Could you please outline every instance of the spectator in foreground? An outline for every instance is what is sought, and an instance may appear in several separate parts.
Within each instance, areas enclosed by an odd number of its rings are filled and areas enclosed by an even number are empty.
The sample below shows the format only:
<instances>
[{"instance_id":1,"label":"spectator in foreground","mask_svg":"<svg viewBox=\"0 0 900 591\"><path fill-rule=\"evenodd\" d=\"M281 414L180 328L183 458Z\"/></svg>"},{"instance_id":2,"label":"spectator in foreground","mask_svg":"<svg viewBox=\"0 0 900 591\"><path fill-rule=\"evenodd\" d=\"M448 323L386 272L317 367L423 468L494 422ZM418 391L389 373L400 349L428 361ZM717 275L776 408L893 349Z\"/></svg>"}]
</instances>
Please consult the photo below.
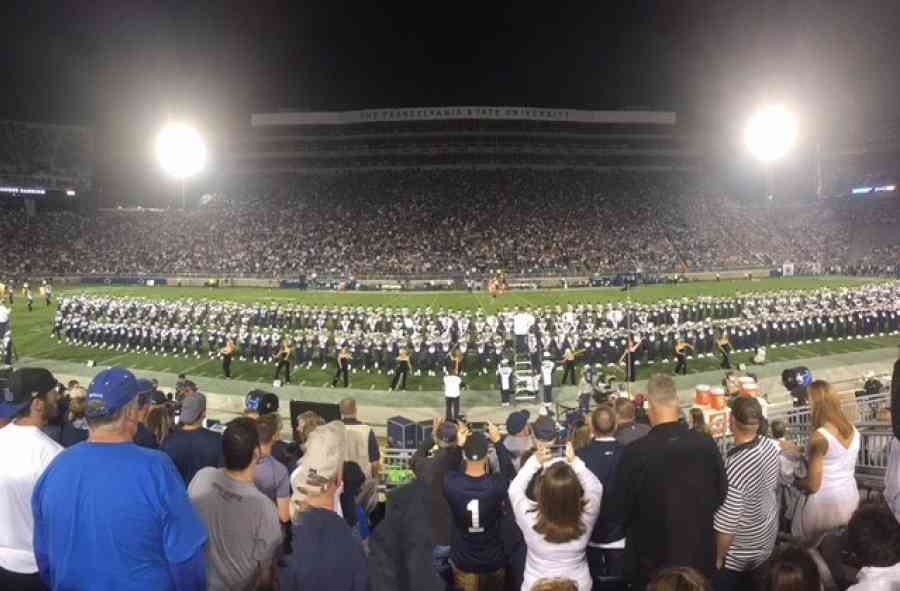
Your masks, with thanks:
<instances>
[{"instance_id":1,"label":"spectator in foreground","mask_svg":"<svg viewBox=\"0 0 900 591\"><path fill-rule=\"evenodd\" d=\"M345 426L339 421L333 421L318 428L310 434L305 455L292 477L295 494L292 511L294 515L294 552L285 576L283 588L301 591L326 587L331 591L363 591L368 589L367 561L361 544L341 517L335 513L335 498L341 484L345 447Z\"/></svg>"},{"instance_id":2,"label":"spectator in foreground","mask_svg":"<svg viewBox=\"0 0 900 591\"><path fill-rule=\"evenodd\" d=\"M137 379L125 368L112 368L99 372L89 387L87 417L90 433L88 441L66 450L47 469L36 485L32 500L35 528L34 548L42 579L53 589L81 589L110 590L198 591L207 588L205 549L207 533L188 497L183 483L170 459L163 454L136 446L133 442L138 420Z\"/></svg>"},{"instance_id":3,"label":"spectator in foreground","mask_svg":"<svg viewBox=\"0 0 900 591\"><path fill-rule=\"evenodd\" d=\"M879 504L866 504L859 507L849 522L847 534L847 546L862 567L857 575L857 584L850 587L850 591L890 591L900 587L900 525L887 506Z\"/></svg>"},{"instance_id":4,"label":"spectator in foreground","mask_svg":"<svg viewBox=\"0 0 900 591\"><path fill-rule=\"evenodd\" d=\"M63 447L67 448L86 440L89 434L87 422L85 418L85 414L87 403L87 392L82 386L77 386L68 390L70 398L68 409L68 415L66 420L62 422L60 434L60 442Z\"/></svg>"},{"instance_id":5,"label":"spectator in foreground","mask_svg":"<svg viewBox=\"0 0 900 591\"><path fill-rule=\"evenodd\" d=\"M451 515L449 505L444 494L444 482L446 474L452 470L459 470L462 460L462 453L459 444L459 433L457 423L450 421L442 421L436 418L433 423L433 440L423 442L412 458L411 466L418 478L423 480L429 487L430 526L434 545L432 555L432 563L438 575L450 586L453 579L452 568L449 562L450 549Z\"/></svg>"},{"instance_id":6,"label":"spectator in foreground","mask_svg":"<svg viewBox=\"0 0 900 591\"><path fill-rule=\"evenodd\" d=\"M280 417L276 414L270 414L259 417L254 423L258 432L259 456L255 464L254 481L258 489L277 506L278 514L281 521L286 524L290 522L290 478L286 467L271 455L272 444L280 431L281 425Z\"/></svg>"},{"instance_id":7,"label":"spectator in foreground","mask_svg":"<svg viewBox=\"0 0 900 591\"><path fill-rule=\"evenodd\" d=\"M167 436L162 448L172 459L187 486L199 470L205 467L221 467L223 464L221 435L203 427L203 421L206 415L206 398L202 393L192 392L183 397L179 428Z\"/></svg>"},{"instance_id":8,"label":"spectator in foreground","mask_svg":"<svg viewBox=\"0 0 900 591\"><path fill-rule=\"evenodd\" d=\"M138 428L135 437L135 443L140 446L152 449L159 449L160 443L153 432L146 424L148 415L152 405L151 397L155 389L153 382L146 379L139 379L138 382L140 391L138 396L139 418Z\"/></svg>"},{"instance_id":9,"label":"spectator in foreground","mask_svg":"<svg viewBox=\"0 0 900 591\"><path fill-rule=\"evenodd\" d=\"M278 414L266 414L256 419L255 424L258 434L259 448L259 456L255 464L254 481L256 486L276 507L281 526L286 540L290 537L290 476L286 467L272 455L272 447L281 429L281 420ZM285 553L290 554L289 544L285 544Z\"/></svg>"},{"instance_id":10,"label":"spectator in foreground","mask_svg":"<svg viewBox=\"0 0 900 591\"><path fill-rule=\"evenodd\" d=\"M703 434L711 436L711 432L701 408L692 408L689 413L690 417L690 426L691 430L699 432Z\"/></svg>"},{"instance_id":11,"label":"spectator in foreground","mask_svg":"<svg viewBox=\"0 0 900 591\"><path fill-rule=\"evenodd\" d=\"M612 489L617 468L626 447L613 437L616 430L616 413L610 405L602 404L593 411L590 421L593 439L590 445L575 452L602 484L604 497L608 498ZM624 569L624 553L625 543L624 532L615 515L608 513L606 503L602 500L600 514L595 524L587 550L587 559L592 577L602 576L609 577L622 577Z\"/></svg>"},{"instance_id":12,"label":"spectator in foreground","mask_svg":"<svg viewBox=\"0 0 900 591\"><path fill-rule=\"evenodd\" d=\"M577 582L579 591L591 591L592 581L586 558L585 550L599 512L603 489L602 485L575 453L570 443L565 446L565 458L554 458L551 447L540 444L535 452L523 466L509 488L509 497L512 509L527 546L527 556L522 589L530 589L540 578L569 577ZM542 468L543 472L535 488L536 502L526 496L526 489L533 476Z\"/></svg>"},{"instance_id":13,"label":"spectator in foreground","mask_svg":"<svg viewBox=\"0 0 900 591\"><path fill-rule=\"evenodd\" d=\"M776 553L769 563L766 573L762 591L822 591L822 584L820 574L815 562L806 550L793 546L782 550Z\"/></svg>"},{"instance_id":14,"label":"spectator in foreground","mask_svg":"<svg viewBox=\"0 0 900 591\"><path fill-rule=\"evenodd\" d=\"M891 426L893 434L891 441L885 480L884 498L891 509L896 519L900 522L900 358L894 363L891 386Z\"/></svg>"},{"instance_id":15,"label":"spectator in foreground","mask_svg":"<svg viewBox=\"0 0 900 591\"><path fill-rule=\"evenodd\" d=\"M444 494L450 508L452 521L450 560L452 565L455 586L462 591L479 591L483 589L502 589L504 585L505 554L501 532L501 521L507 497L510 479L515 475L508 453L501 443L501 435L496 426L489 424L489 440L497 453L502 470L502 474L490 474L488 468L488 438L482 432L470 432L467 427L461 426L459 432L459 443L462 447L465 466L464 471L448 471L444 481Z\"/></svg>"},{"instance_id":16,"label":"spectator in foreground","mask_svg":"<svg viewBox=\"0 0 900 591\"><path fill-rule=\"evenodd\" d=\"M711 591L711 587L709 581L701 574L692 568L686 567L673 567L662 570L650 583L648 587L648 591Z\"/></svg>"},{"instance_id":17,"label":"spectator in foreground","mask_svg":"<svg viewBox=\"0 0 900 591\"><path fill-rule=\"evenodd\" d=\"M172 419L168 408L164 405L152 405L147 414L146 419L146 426L153 435L154 439L162 445L173 430Z\"/></svg>"},{"instance_id":18,"label":"spectator in foreground","mask_svg":"<svg viewBox=\"0 0 900 591\"><path fill-rule=\"evenodd\" d=\"M447 584L437 573L433 565L433 542L430 522L431 488L423 478L417 478L388 493L385 505L385 516L369 538L371 585L372 591L445 591Z\"/></svg>"},{"instance_id":19,"label":"spectator in foreground","mask_svg":"<svg viewBox=\"0 0 900 591\"><path fill-rule=\"evenodd\" d=\"M297 424L294 433L296 441L299 446L301 452L300 457L305 453L307 442L311 433L317 428L325 424L324 419L319 415L313 411L306 411L297 416Z\"/></svg>"},{"instance_id":20,"label":"spectator in foreground","mask_svg":"<svg viewBox=\"0 0 900 591\"><path fill-rule=\"evenodd\" d=\"M29 591L47 589L39 576L33 545L34 525L30 501L36 483L43 472L63 448L41 430L57 411L57 381L47 369L21 368L10 374L8 395L0 405L0 417L11 419L11 423L0 429L0 491L0 584L1 589Z\"/></svg>"},{"instance_id":21,"label":"spectator in foreground","mask_svg":"<svg viewBox=\"0 0 900 591\"><path fill-rule=\"evenodd\" d=\"M346 398L340 401L339 407L342 421L345 426L346 441L345 462L352 462L357 464L364 477L364 482L359 485L361 496L356 500L367 512L372 509L376 500L376 487L373 478L377 478L380 470L380 451L377 439L371 427L359 421L357 417L357 408L356 401L351 398Z\"/></svg>"},{"instance_id":22,"label":"spectator in foreground","mask_svg":"<svg viewBox=\"0 0 900 591\"><path fill-rule=\"evenodd\" d=\"M778 487L780 468L779 459L781 451L778 445L770 439L759 435L758 430L763 419L762 408L757 399L752 397L739 397L734 400L729 420L735 446L729 450L725 466L728 488L726 499L715 515L714 526L717 533L717 565L719 570L713 580L716 591L752 590L758 577L757 569L769 558L774 548L779 524Z\"/></svg>"},{"instance_id":23,"label":"spectator in foreground","mask_svg":"<svg viewBox=\"0 0 900 591\"><path fill-rule=\"evenodd\" d=\"M651 428L643 423L637 423L635 420L635 408L633 402L625 398L618 398L615 403L615 407L617 418L617 430L614 437L625 446L650 432Z\"/></svg>"},{"instance_id":24,"label":"spectator in foreground","mask_svg":"<svg viewBox=\"0 0 900 591\"><path fill-rule=\"evenodd\" d=\"M593 440L593 432L590 426L586 424L582 424L574 428L574 430L570 427L570 435L569 440L571 441L576 452L589 446Z\"/></svg>"},{"instance_id":25,"label":"spectator in foreground","mask_svg":"<svg viewBox=\"0 0 900 591\"><path fill-rule=\"evenodd\" d=\"M503 440L503 444L510 453L514 468L518 471L521 465L521 458L524 453L534 448L534 441L528 421L530 417L529 411L523 409L512 413L507 417L506 424L507 435Z\"/></svg>"},{"instance_id":26,"label":"spectator in foreground","mask_svg":"<svg viewBox=\"0 0 900 591\"><path fill-rule=\"evenodd\" d=\"M649 417L653 427L645 437L627 445L615 477L615 485L609 500L611 513L622 520L626 533L626 556L625 575L634 588L643 588L661 570L670 566L690 566L709 578L715 573L716 543L713 521L714 514L726 497L727 481L721 456L713 439L691 430L680 419L682 415L677 392L672 377L656 374L648 382Z\"/></svg>"},{"instance_id":27,"label":"spectator in foreground","mask_svg":"<svg viewBox=\"0 0 900 591\"><path fill-rule=\"evenodd\" d=\"M260 390L252 390L245 398L245 405L244 416L256 419L271 414L277 414L279 409L279 397L273 393ZM271 456L283 464L290 474L295 468L300 456L298 445L281 440L280 431L276 434L272 445Z\"/></svg>"},{"instance_id":28,"label":"spectator in foreground","mask_svg":"<svg viewBox=\"0 0 900 591\"><path fill-rule=\"evenodd\" d=\"M275 505L254 485L254 476L260 457L258 427L253 418L239 417L229 423L222 438L225 468L206 467L198 471L188 488L188 494L205 522L209 532L209 543L207 555L209 591L229 591L233 589L271 589L275 578L274 556L282 541L282 530Z\"/></svg>"},{"instance_id":29,"label":"spectator in foreground","mask_svg":"<svg viewBox=\"0 0 900 591\"><path fill-rule=\"evenodd\" d=\"M807 478L795 480L795 485L807 493L802 507L797 510L792 521L792 534L810 548L818 546L826 533L847 524L859 503L859 493L855 477L855 469L860 443L860 435L843 412L840 398L835 388L827 382L818 379L809 386L808 393L812 408L812 422L815 430L810 437L808 449L809 465Z\"/></svg>"}]
</instances>

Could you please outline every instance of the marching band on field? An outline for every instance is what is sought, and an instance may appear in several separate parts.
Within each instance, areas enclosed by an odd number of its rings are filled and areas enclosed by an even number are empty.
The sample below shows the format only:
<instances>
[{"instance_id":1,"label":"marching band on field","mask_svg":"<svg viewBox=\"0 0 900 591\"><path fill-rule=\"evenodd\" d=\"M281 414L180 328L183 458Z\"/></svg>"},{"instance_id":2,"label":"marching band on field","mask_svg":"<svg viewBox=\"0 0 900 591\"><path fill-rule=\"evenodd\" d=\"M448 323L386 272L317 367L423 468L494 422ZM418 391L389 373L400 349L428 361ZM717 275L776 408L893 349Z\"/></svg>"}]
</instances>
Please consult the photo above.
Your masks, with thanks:
<instances>
[{"instance_id":1,"label":"marching band on field","mask_svg":"<svg viewBox=\"0 0 900 591\"><path fill-rule=\"evenodd\" d=\"M721 355L723 368L730 362L730 353L900 332L900 283L848 288L769 292L723 297L670 300L649 304L627 302L502 309L496 312L422 308L242 304L210 300L156 300L87 294L61 296L52 329L53 335L70 343L124 351L177 356L221 356L227 347L237 359L263 364L276 363L290 378L290 364L305 368L338 366L340 379L348 372L393 373L400 359L404 375L439 375L454 365L463 372L495 373L502 359L515 359L514 315L524 311L534 318L526 337L527 351L522 351L537 372L546 353L566 365L573 366L572 352L578 352L578 362L606 366L625 365L632 380L636 366L676 362L683 373L688 359Z\"/></svg>"}]
</instances>

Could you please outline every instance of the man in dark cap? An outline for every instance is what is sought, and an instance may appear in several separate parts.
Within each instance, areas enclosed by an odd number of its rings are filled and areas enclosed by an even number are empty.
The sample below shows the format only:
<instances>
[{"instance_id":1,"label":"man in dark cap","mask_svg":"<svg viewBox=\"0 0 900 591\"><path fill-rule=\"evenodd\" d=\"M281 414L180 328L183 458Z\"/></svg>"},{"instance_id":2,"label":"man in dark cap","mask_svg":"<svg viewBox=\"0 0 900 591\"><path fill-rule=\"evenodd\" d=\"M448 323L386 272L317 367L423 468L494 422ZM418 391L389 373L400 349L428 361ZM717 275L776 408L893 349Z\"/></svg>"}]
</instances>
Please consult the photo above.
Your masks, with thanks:
<instances>
[{"instance_id":1,"label":"man in dark cap","mask_svg":"<svg viewBox=\"0 0 900 591\"><path fill-rule=\"evenodd\" d=\"M713 580L716 589L737 589L752 588L755 578L755 572L768 560L774 549L778 528L778 487L780 447L772 439L759 435L759 428L763 421L762 407L756 397L742 396L734 400L729 419L735 445L728 452L725 467L728 488L725 502L717 509L714 520L717 542L717 572Z\"/></svg>"},{"instance_id":2,"label":"man in dark cap","mask_svg":"<svg viewBox=\"0 0 900 591\"><path fill-rule=\"evenodd\" d=\"M448 471L444 481L444 496L450 508L453 526L451 532L450 555L455 585L460 589L503 588L506 558L501 533L501 522L510 481L514 478L514 472L507 449L501 444L501 434L495 425L488 424L488 436L481 432L470 432L467 427L461 425L458 441L462 446L465 467L463 471ZM501 474L490 474L487 461L489 442L496 451L501 468Z\"/></svg>"},{"instance_id":3,"label":"man in dark cap","mask_svg":"<svg viewBox=\"0 0 900 591\"><path fill-rule=\"evenodd\" d=\"M204 467L222 467L224 463L221 435L204 427L202 422L206 416L206 398L201 392L190 392L182 401L179 428L168 436L161 449L170 456L184 479L185 486L189 485L195 474Z\"/></svg>"}]
</instances>

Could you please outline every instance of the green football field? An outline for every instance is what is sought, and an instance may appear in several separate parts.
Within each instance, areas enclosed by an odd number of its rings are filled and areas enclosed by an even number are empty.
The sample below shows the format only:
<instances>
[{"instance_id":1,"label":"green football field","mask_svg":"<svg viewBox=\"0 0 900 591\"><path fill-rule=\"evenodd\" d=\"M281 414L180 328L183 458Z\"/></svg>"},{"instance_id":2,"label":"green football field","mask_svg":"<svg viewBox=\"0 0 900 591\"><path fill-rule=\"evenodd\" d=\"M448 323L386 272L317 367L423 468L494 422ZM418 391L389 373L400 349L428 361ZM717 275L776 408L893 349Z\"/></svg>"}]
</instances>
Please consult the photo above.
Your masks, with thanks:
<instances>
[{"instance_id":1,"label":"green football field","mask_svg":"<svg viewBox=\"0 0 900 591\"><path fill-rule=\"evenodd\" d=\"M873 280L844 277L822 278L776 278L697 282L678 285L645 286L625 292L615 288L557 290L512 291L495 300L484 292L402 292L398 293L305 291L282 289L236 288L124 287L87 287L57 290L56 296L68 292L102 293L114 296L136 296L154 299L204 298L239 302L290 303L326 306L352 305L361 306L423 307L461 309L483 309L486 313L512 306L541 306L574 303L602 303L628 300L647 303L683 297L728 296L749 292L861 285ZM210 377L221 376L220 361L206 357L190 358L129 353L74 346L54 340L50 335L54 308L46 308L42 300L36 300L33 312L28 312L23 296L17 294L13 308L12 323L14 341L19 357L75 362L95 361L98 366L120 365L135 368ZM769 350L769 361L784 361L879 348L900 344L900 336L888 336L855 340L821 343ZM274 364L260 365L235 360L232 369L233 377L243 380L271 382ZM319 387L330 382L334 369L295 368L293 381ZM357 372L352 377L352 387L386 389L389 379L386 375ZM409 384L410 389L436 390L442 388L439 377L414 377ZM465 380L472 389L494 389L494 376L470 376ZM717 358L690 361L690 372L707 371L719 367ZM672 371L674 364L664 364L640 369L641 377L650 372ZM732 357L738 362L748 362L751 353L738 353Z\"/></svg>"}]
</instances>

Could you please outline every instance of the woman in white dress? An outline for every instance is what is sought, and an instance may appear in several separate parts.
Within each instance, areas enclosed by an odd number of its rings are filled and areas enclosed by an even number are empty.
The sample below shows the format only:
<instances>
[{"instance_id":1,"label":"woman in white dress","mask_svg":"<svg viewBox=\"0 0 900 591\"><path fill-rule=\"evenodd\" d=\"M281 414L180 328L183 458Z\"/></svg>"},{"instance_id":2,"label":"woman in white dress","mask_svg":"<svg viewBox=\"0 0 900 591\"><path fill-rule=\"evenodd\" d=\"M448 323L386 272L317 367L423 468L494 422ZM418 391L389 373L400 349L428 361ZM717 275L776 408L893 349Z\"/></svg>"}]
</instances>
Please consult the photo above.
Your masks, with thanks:
<instances>
[{"instance_id":1,"label":"woman in white dress","mask_svg":"<svg viewBox=\"0 0 900 591\"><path fill-rule=\"evenodd\" d=\"M819 380L812 383L808 389L812 413L812 425L815 430L810 437L808 448L808 477L796 481L796 485L807 493L804 504L795 515L792 524L792 534L808 547L817 547L825 534L832 530L847 525L859 502L859 493L855 477L855 470L860 444L860 435L843 412L840 398L834 387L827 382Z\"/></svg>"}]
</instances>

